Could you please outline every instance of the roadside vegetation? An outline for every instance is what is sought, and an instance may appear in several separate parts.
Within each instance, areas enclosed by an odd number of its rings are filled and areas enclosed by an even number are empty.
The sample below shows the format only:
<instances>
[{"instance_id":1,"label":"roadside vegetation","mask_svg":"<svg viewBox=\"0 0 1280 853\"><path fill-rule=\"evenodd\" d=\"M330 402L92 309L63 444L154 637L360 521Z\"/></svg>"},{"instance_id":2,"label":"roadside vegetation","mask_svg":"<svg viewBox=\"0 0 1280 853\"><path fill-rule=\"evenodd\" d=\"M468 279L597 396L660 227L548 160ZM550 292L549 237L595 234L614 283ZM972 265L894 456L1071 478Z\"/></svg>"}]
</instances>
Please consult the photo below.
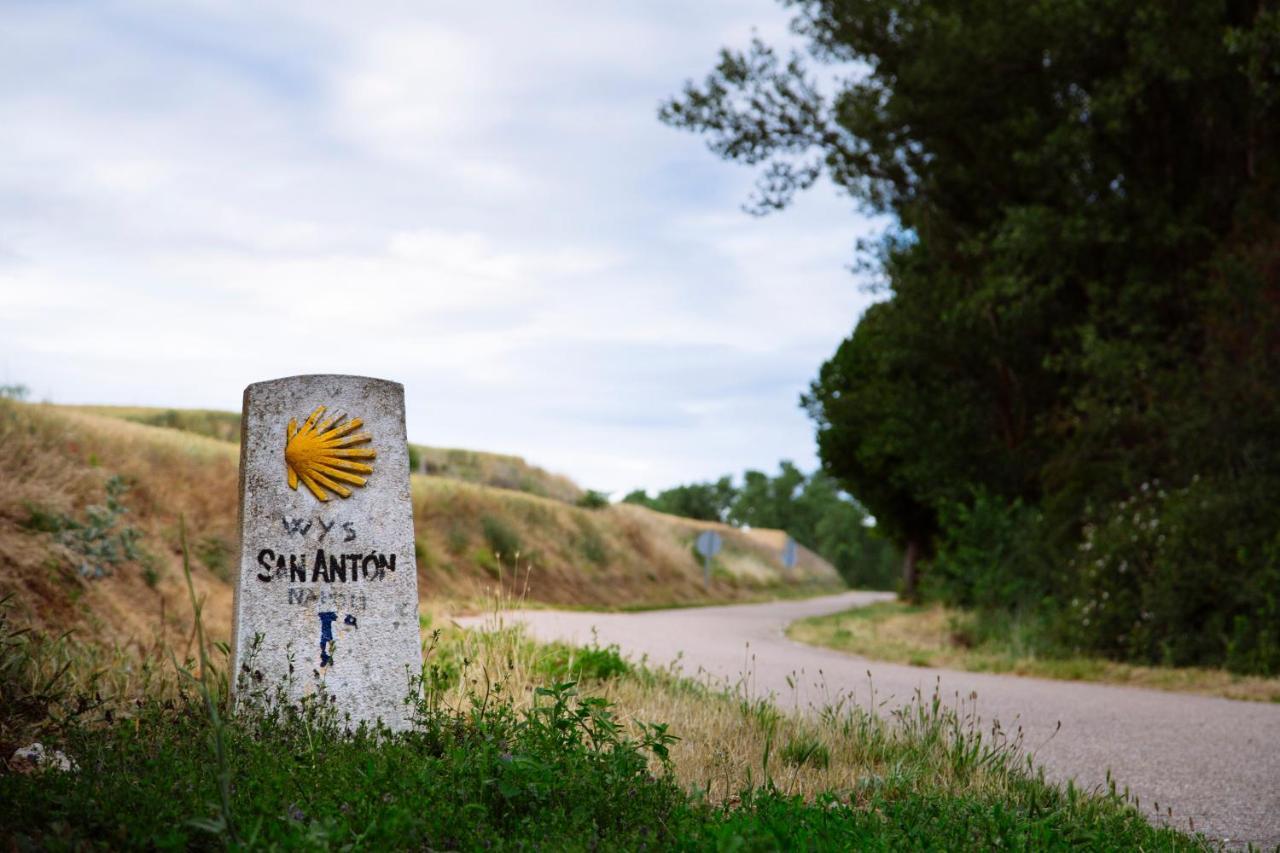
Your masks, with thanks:
<instances>
[{"instance_id":1,"label":"roadside vegetation","mask_svg":"<svg viewBox=\"0 0 1280 853\"><path fill-rule=\"evenodd\" d=\"M644 506L671 515L708 521L716 521L747 529L765 528L784 531L800 544L832 564L847 584L855 588L890 589L895 586L902 558L894 545L877 531L865 509L822 470L807 474L785 459L774 476L758 470L746 470L739 480L726 475L713 482L696 482L665 489L652 496L640 489L626 495L622 502Z\"/></svg>"},{"instance_id":2,"label":"roadside vegetation","mask_svg":"<svg viewBox=\"0 0 1280 853\"><path fill-rule=\"evenodd\" d=\"M8 455L4 489L0 491L0 550L9 565L0 578L0 596L8 594L31 624L56 633L75 627L116 637L188 637L192 624L180 568L179 519L187 520L196 591L207 599L210 635L223 641L230 637L231 587L236 571L237 444L180 427L149 425L60 406L29 404L0 397L0 439ZM519 592L533 605L616 607L742 601L835 591L843 586L832 567L813 554L803 554L796 571L783 569L779 544L765 531L738 531L722 525L726 549L716 558L711 586L704 585L702 565L691 544L705 525L632 506L577 506L560 500L448 478L416 474L411 477L420 588L424 599L477 607L495 584Z\"/></svg>"},{"instance_id":3,"label":"roadside vegetation","mask_svg":"<svg viewBox=\"0 0 1280 853\"><path fill-rule=\"evenodd\" d=\"M784 207L823 177L889 224L857 257L878 297L816 375L802 402L815 424L822 468L876 518L876 527L903 552L905 595L971 610L986 634L1015 629L1058 657L1096 656L1130 664L1217 667L1259 676L1280 675L1280 366L1280 265L1277 261L1280 165L1280 10L1253 2L989 3L801 0L788 4L802 50L757 39L722 52L704 80L692 81L660 109L665 123L700 134L715 154L760 170L751 206L759 214Z\"/></svg>"},{"instance_id":4,"label":"roadside vegetation","mask_svg":"<svg viewBox=\"0 0 1280 853\"><path fill-rule=\"evenodd\" d=\"M989 617L981 620L972 613L935 604L917 605L901 602L883 602L838 613L798 621L789 627L786 634L797 641L832 648L867 658L924 667L936 667L1067 680L1093 681L1266 702L1280 702L1280 678L1241 675L1220 669L1185 667L1142 666L1091 656L1047 657L1037 646L1038 634L1014 623L991 630Z\"/></svg>"},{"instance_id":5,"label":"roadside vegetation","mask_svg":"<svg viewBox=\"0 0 1280 853\"><path fill-rule=\"evenodd\" d=\"M103 672L101 654L69 638L53 639L14 630L7 607L1 624L0 725L5 749L33 738L66 756L70 768L0 773L0 837L17 848L300 848L571 849L964 849L1208 849L1199 837L1152 825L1118 792L1057 788L1027 766L1015 736L983 726L965 709L926 695L891 715L844 698L807 716L784 714L744 683L717 686L624 660L614 648L534 645L495 615L487 631L428 630L413 732L394 734L365 727L352 731L319 701L235 716L230 707L224 648L200 646L184 659L152 657Z\"/></svg>"}]
</instances>

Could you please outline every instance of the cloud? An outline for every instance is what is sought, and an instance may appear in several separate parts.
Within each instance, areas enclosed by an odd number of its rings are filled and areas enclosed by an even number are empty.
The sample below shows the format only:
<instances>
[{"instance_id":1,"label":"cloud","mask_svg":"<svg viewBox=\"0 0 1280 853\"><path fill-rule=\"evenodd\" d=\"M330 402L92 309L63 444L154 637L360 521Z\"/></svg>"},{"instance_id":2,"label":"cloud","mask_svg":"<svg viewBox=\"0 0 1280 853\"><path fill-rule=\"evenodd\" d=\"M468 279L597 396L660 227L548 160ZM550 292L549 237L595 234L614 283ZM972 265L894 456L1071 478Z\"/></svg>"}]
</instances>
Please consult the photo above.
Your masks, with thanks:
<instances>
[{"instance_id":1,"label":"cloud","mask_svg":"<svg viewBox=\"0 0 1280 853\"><path fill-rule=\"evenodd\" d=\"M828 188L815 190L783 214L756 220L738 211L753 176L708 155L700 141L656 122L656 104L705 71L721 44L743 43L755 25L768 39L785 37L786 14L768 0L634 5L550 3L475 7L393 3L362 7L283 1L237 7L200 3L18 6L0 33L0 234L0 381L24 381L52 400L235 408L247 382L302 372L368 373L406 382L410 435L425 443L514 451L601 489L656 487L790 459L813 464L811 428L795 405L798 395L870 301L847 270L856 237L876 228Z\"/></svg>"}]
</instances>

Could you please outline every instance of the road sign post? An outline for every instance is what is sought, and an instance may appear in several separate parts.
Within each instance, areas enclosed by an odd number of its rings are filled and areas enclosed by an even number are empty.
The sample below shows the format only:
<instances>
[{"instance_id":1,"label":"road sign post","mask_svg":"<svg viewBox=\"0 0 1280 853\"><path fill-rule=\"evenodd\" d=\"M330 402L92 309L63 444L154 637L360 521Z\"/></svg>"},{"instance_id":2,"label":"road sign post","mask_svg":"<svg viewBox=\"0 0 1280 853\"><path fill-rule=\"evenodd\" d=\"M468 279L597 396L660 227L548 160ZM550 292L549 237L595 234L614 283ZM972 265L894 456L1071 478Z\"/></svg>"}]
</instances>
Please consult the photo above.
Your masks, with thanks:
<instances>
[{"instance_id":1,"label":"road sign post","mask_svg":"<svg viewBox=\"0 0 1280 853\"><path fill-rule=\"evenodd\" d=\"M788 537L784 546L781 557L784 567L789 570L794 569L798 560L798 550L796 541L792 538Z\"/></svg>"},{"instance_id":2,"label":"road sign post","mask_svg":"<svg viewBox=\"0 0 1280 853\"><path fill-rule=\"evenodd\" d=\"M699 534L695 544L696 550L704 557L704 584L709 587L711 580L711 560L714 555L720 552L723 540L720 534L711 530L706 530Z\"/></svg>"}]
</instances>

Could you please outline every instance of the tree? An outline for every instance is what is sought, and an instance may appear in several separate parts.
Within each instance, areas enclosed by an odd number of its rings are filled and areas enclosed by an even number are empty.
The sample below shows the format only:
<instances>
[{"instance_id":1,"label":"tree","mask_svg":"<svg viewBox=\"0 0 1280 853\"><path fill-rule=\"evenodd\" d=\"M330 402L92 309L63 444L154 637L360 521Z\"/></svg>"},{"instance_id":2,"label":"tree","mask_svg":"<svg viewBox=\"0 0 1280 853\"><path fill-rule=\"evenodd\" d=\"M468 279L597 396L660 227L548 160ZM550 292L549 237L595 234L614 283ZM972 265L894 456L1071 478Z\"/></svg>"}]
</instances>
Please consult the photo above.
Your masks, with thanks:
<instances>
[{"instance_id":1,"label":"tree","mask_svg":"<svg viewBox=\"0 0 1280 853\"><path fill-rule=\"evenodd\" d=\"M645 490L634 490L623 497L623 502L643 505L658 511L689 518L711 521L726 521L735 492L731 479L728 475L715 482L682 485L661 491L655 498L650 498Z\"/></svg>"},{"instance_id":2,"label":"tree","mask_svg":"<svg viewBox=\"0 0 1280 853\"><path fill-rule=\"evenodd\" d=\"M863 507L820 470L808 476L790 461L781 461L777 477L754 469L744 473L742 487L734 487L732 477L725 476L713 483L696 483L670 488L651 499L644 490L633 490L622 501L685 517L726 521L734 525L785 530L792 537L830 562L850 585L881 589L890 587L892 578L885 568L897 559L892 545L874 529ZM710 512L719 512L717 519L710 519Z\"/></svg>"},{"instance_id":3,"label":"tree","mask_svg":"<svg viewBox=\"0 0 1280 853\"><path fill-rule=\"evenodd\" d=\"M933 0L793 0L795 31L808 39L808 55L783 55L757 39L744 51L724 50L710 75L661 107L663 121L704 134L714 153L760 169L752 211L774 211L825 174L865 208L895 220L870 257L884 295L822 369L803 402L815 421L823 467L875 514L878 523L908 555L906 587L913 588L913 554L931 557L950 542L940 519L983 496L985 512L1006 508L1037 518L1043 547L1070 553L1088 528L1153 480L1188 488L1194 477L1212 478L1219 494L1261 494L1280 481L1280 443L1262 437L1280 425L1271 372L1280 360L1280 332L1266 321L1280 304L1280 192L1280 10L1253 0L1084 0L948 2ZM1221 596L1204 568L1180 568L1176 554L1164 554L1143 580L1124 579L1134 613L1149 613L1194 581L1205 591L1195 616L1171 603L1168 631L1143 633L1145 650L1185 647L1187 660L1213 653L1175 638L1213 623L1237 625L1208 642L1222 654L1237 644L1276 644L1276 610ZM1276 513L1240 513L1212 531L1221 554L1258 554L1231 564L1237 587L1255 588L1264 554L1280 553ZM1071 560L1044 593L1086 587L1086 566ZM1134 647L1129 635L1109 639L1109 648Z\"/></svg>"}]
</instances>

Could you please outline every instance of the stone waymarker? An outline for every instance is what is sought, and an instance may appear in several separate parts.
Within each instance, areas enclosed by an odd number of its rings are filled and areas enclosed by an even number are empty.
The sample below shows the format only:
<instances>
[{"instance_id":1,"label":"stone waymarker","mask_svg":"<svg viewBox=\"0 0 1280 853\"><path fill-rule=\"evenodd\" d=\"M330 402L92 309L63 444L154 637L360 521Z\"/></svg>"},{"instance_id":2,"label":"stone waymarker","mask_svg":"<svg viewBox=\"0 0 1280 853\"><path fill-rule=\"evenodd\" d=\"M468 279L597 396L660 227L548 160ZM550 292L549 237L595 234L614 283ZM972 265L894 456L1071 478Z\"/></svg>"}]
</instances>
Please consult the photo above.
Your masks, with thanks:
<instances>
[{"instance_id":1,"label":"stone waymarker","mask_svg":"<svg viewBox=\"0 0 1280 853\"><path fill-rule=\"evenodd\" d=\"M417 587L403 386L389 381L354 376L310 375L252 384L244 392L240 467L241 553L234 609L234 669L238 703L271 696L279 684L293 701L320 692L353 722L381 720L394 730L408 727L411 718L404 703L412 676L421 673Z\"/></svg>"}]
</instances>

